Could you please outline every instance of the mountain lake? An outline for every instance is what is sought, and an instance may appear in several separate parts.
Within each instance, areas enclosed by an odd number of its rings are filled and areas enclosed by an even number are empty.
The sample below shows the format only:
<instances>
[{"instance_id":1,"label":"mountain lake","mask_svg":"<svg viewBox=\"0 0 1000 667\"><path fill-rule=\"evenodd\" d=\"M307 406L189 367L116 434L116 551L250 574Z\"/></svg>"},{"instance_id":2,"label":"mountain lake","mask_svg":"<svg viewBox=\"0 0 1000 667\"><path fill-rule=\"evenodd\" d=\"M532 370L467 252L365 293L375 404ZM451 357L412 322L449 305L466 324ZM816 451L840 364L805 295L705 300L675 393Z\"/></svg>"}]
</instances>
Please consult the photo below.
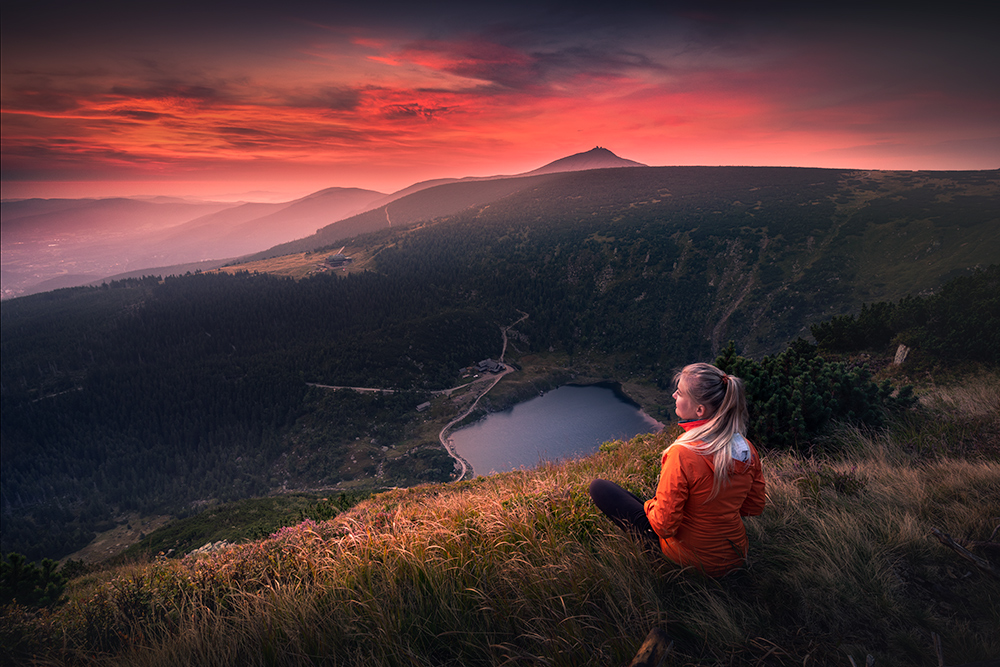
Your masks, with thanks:
<instances>
[{"instance_id":1,"label":"mountain lake","mask_svg":"<svg viewBox=\"0 0 1000 667\"><path fill-rule=\"evenodd\" d=\"M540 463L594 454L603 442L616 439L629 439L638 434L658 432L664 426L610 388L599 385L580 386L566 385L519 404L505 411L491 414L472 425L453 432L451 437L454 448L472 467L476 475L535 467Z\"/></svg>"}]
</instances>

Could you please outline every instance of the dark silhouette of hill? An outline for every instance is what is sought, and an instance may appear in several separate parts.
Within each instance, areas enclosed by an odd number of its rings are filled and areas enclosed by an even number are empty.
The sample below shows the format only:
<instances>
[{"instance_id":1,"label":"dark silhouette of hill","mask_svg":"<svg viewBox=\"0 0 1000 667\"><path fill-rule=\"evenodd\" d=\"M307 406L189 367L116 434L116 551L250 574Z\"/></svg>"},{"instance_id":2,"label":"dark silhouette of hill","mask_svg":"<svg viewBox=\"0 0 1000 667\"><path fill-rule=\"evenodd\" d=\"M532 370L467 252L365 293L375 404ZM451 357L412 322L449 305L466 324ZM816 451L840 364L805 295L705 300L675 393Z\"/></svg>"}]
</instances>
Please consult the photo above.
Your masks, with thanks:
<instances>
[{"instance_id":1,"label":"dark silhouette of hill","mask_svg":"<svg viewBox=\"0 0 1000 667\"><path fill-rule=\"evenodd\" d=\"M453 178L440 178L423 181L413 184L403 189L388 195L372 203L371 208L377 208L396 200L419 191L440 185L457 182L465 179ZM468 179L471 180L481 180L479 179Z\"/></svg>"},{"instance_id":2,"label":"dark silhouette of hill","mask_svg":"<svg viewBox=\"0 0 1000 667\"><path fill-rule=\"evenodd\" d=\"M403 225L450 215L472 207L487 205L494 200L537 185L536 181L524 182L516 179L559 173L623 167L643 167L647 165L619 157L609 150L600 146L589 151L562 158L530 172L514 175L503 175L457 179L436 179L415 184L375 202L371 209L350 219L341 220L317 231L316 236L287 243L247 258L252 260L322 247L357 234L395 225Z\"/></svg>"},{"instance_id":3,"label":"dark silhouette of hill","mask_svg":"<svg viewBox=\"0 0 1000 667\"><path fill-rule=\"evenodd\" d=\"M400 227L455 214L472 208L485 206L506 196L538 186L551 176L515 177L452 182L419 190L379 207L328 225L310 236L271 248L266 251L253 254L243 259L253 260L318 249L357 235L392 227Z\"/></svg>"},{"instance_id":4,"label":"dark silhouette of hill","mask_svg":"<svg viewBox=\"0 0 1000 667\"><path fill-rule=\"evenodd\" d=\"M609 150L599 146L586 152L576 154L554 161L535 170L522 174L526 176L560 172L623 167L641 167L648 166L641 163L621 158Z\"/></svg>"},{"instance_id":5,"label":"dark silhouette of hill","mask_svg":"<svg viewBox=\"0 0 1000 667\"><path fill-rule=\"evenodd\" d=\"M168 241L178 247L193 247L207 245L214 252L216 247L233 236L234 231L261 218L279 212L291 204L287 203L243 203L224 210L199 217L170 230ZM241 252L232 252L229 256L238 256Z\"/></svg>"},{"instance_id":6,"label":"dark silhouette of hill","mask_svg":"<svg viewBox=\"0 0 1000 667\"><path fill-rule=\"evenodd\" d=\"M373 207L378 207L421 190L450 183L489 180L493 180L560 172L620 167L647 166L641 163L621 158L605 148L597 147L589 151L572 155L554 161L532 171L516 174L479 177L449 178L434 179L417 183L387 196L382 200L375 202Z\"/></svg>"},{"instance_id":7,"label":"dark silhouette of hill","mask_svg":"<svg viewBox=\"0 0 1000 667\"><path fill-rule=\"evenodd\" d=\"M6 200L1 203L4 226L8 223L19 218L53 213L64 210L81 206L88 202L98 201L93 199L48 199L32 198L17 200Z\"/></svg>"}]
</instances>

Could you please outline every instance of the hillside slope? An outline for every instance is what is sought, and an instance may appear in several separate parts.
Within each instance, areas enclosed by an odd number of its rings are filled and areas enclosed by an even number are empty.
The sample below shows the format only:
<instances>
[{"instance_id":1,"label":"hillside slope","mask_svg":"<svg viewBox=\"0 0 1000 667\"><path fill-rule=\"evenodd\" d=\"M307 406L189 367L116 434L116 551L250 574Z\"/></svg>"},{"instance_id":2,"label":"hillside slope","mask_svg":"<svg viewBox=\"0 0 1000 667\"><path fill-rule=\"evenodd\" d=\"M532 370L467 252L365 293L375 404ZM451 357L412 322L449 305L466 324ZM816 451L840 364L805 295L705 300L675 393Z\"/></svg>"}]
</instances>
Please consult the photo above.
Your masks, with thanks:
<instances>
[{"instance_id":1,"label":"hillside slope","mask_svg":"<svg viewBox=\"0 0 1000 667\"><path fill-rule=\"evenodd\" d=\"M342 240L374 231L396 227L404 227L417 223L455 214L470 208L483 207L511 194L535 186L537 178L506 178L460 181L424 188L376 208L323 227L310 236L273 247L265 251L252 254L243 260L249 261L298 252L309 251L333 245Z\"/></svg>"},{"instance_id":2,"label":"hillside slope","mask_svg":"<svg viewBox=\"0 0 1000 667\"><path fill-rule=\"evenodd\" d=\"M730 337L751 354L770 353L795 336L808 335L808 323L860 309L862 303L933 291L949 278L993 262L1000 251L1000 179L995 172L917 173L780 168L634 168L550 174L531 178L439 186L396 201L388 207L395 224L423 224L418 234L372 237L353 246L364 255L379 258L370 268L412 280L465 281L504 265L506 293L481 286L493 304L533 313L525 335L564 348L574 337L586 347L607 350L649 345L674 347L668 357L713 353ZM304 240L258 255L265 256L343 243L349 219ZM674 318L684 309L704 343L669 341L661 333L678 329L669 319L660 323L661 335L651 330L661 318ZM368 213L373 226L386 225L381 210ZM616 321L615 330L585 324L596 318L600 322ZM431 278L440 269L450 274Z\"/></svg>"},{"instance_id":3,"label":"hillside slope","mask_svg":"<svg viewBox=\"0 0 1000 667\"><path fill-rule=\"evenodd\" d=\"M9 606L2 611L1 637L14 660L106 665L239 664L257 665L538 664L597 666L628 664L652 627L673 640L671 659L678 663L746 665L777 664L844 665L871 655L877 664L893 667L967 663L990 658L1000 651L995 629L996 580L929 537L934 529L959 537L977 556L997 559L990 518L1000 514L1000 466L994 461L920 455L901 424L875 437L848 430L838 436L846 454L834 459L762 451L769 501L762 516L746 519L751 551L746 568L715 582L681 569L626 537L592 505L586 487L596 477L614 480L644 498L655 488L660 452L673 433L606 443L599 455L453 485L428 485L382 493L328 521L305 520L258 541L91 574L70 586L70 604L40 617ZM947 392L960 406L988 400L990 415L967 413L941 401L945 394L927 396L926 416L956 433L986 418L999 435L1000 388L995 377L989 382L974 379Z\"/></svg>"},{"instance_id":4,"label":"hillside slope","mask_svg":"<svg viewBox=\"0 0 1000 667\"><path fill-rule=\"evenodd\" d=\"M296 238L313 234L320 228L356 214L384 196L378 192L353 188L329 188L294 201L280 204L247 204L194 220L173 230L163 238L162 242L179 251L183 249L192 259L203 260L242 256Z\"/></svg>"},{"instance_id":5,"label":"hillside slope","mask_svg":"<svg viewBox=\"0 0 1000 667\"><path fill-rule=\"evenodd\" d=\"M536 187L540 181L524 178L549 174L627 167L646 167L641 163L621 158L605 148L597 147L586 152L565 157L526 173L508 176L474 177L459 179L441 179L416 184L375 203L376 208L351 219L336 222L320 230L313 236L287 243L249 257L250 261L282 254L307 251L333 244L342 239L383 228L410 224L455 214L467 209L488 206L492 202L517 192Z\"/></svg>"},{"instance_id":6,"label":"hillside slope","mask_svg":"<svg viewBox=\"0 0 1000 667\"><path fill-rule=\"evenodd\" d=\"M807 332L801 322L854 311L863 303L932 290L950 277L993 261L1000 252L1000 182L997 172L880 172L787 168L747 168L635 167L558 173L532 177L444 184L401 198L388 205L322 229L317 234L247 258L256 259L332 247L360 233L433 221L452 231L428 232L442 238L470 233L486 248L501 234L495 230L523 230L528 248L569 233L575 246L586 239L575 233L587 228L591 245L586 276L612 271L611 286L631 276L631 289L637 289L636 272L672 273L664 264L638 250L668 241L677 257L697 258L717 305L703 325L714 350L725 337L737 337L748 349L766 351L791 336ZM633 255L623 258L620 240L628 239ZM801 323L796 328L779 322L790 317ZM788 313L792 307L806 305L808 312ZM654 262L657 269L636 263Z\"/></svg>"}]
</instances>

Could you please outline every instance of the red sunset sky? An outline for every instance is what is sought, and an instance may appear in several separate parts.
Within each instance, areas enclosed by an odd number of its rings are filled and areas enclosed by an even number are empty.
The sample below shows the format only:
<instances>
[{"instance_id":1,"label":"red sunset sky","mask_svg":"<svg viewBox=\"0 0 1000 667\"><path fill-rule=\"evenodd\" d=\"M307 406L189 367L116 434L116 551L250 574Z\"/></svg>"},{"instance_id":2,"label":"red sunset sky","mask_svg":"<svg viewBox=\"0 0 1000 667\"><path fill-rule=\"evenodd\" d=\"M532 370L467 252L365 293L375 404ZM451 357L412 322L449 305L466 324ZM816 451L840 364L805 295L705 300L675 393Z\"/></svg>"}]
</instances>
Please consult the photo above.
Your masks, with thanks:
<instances>
[{"instance_id":1,"label":"red sunset sky","mask_svg":"<svg viewBox=\"0 0 1000 667\"><path fill-rule=\"evenodd\" d=\"M991 22L972 14L944 14L798 8L803 4L665 3L660 10L630 10L627 2L596 9L577 3L311 3L293 0L262 5L206 2L143 7L141 3L5 3L2 24L2 197L69 197L154 194L283 199L338 185L390 192L429 178L519 173L599 144L626 158L652 165L773 165L892 169L995 169L1000 167L1000 52Z\"/></svg>"}]
</instances>

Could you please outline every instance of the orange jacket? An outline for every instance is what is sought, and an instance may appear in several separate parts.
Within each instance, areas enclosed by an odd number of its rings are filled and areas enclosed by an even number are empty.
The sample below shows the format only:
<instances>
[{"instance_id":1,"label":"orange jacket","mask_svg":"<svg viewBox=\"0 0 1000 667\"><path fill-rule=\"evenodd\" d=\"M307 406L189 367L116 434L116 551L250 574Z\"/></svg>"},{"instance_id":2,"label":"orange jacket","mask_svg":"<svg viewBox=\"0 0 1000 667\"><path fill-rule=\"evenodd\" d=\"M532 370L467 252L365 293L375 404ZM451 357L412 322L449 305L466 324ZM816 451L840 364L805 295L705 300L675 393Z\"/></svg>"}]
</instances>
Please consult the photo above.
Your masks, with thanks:
<instances>
[{"instance_id":1,"label":"orange jacket","mask_svg":"<svg viewBox=\"0 0 1000 667\"><path fill-rule=\"evenodd\" d=\"M660 538L661 549L666 556L678 564L696 567L711 576L721 576L741 565L747 554L748 542L741 517L761 515L765 504L765 488L759 456L751 443L749 462L736 461L728 482L714 499L710 499L714 481L714 465L711 458L700 454L686 446L670 447L663 456L661 473L655 496L644 504L646 514L654 530ZM687 430L704 424L706 420L680 424Z\"/></svg>"}]
</instances>

